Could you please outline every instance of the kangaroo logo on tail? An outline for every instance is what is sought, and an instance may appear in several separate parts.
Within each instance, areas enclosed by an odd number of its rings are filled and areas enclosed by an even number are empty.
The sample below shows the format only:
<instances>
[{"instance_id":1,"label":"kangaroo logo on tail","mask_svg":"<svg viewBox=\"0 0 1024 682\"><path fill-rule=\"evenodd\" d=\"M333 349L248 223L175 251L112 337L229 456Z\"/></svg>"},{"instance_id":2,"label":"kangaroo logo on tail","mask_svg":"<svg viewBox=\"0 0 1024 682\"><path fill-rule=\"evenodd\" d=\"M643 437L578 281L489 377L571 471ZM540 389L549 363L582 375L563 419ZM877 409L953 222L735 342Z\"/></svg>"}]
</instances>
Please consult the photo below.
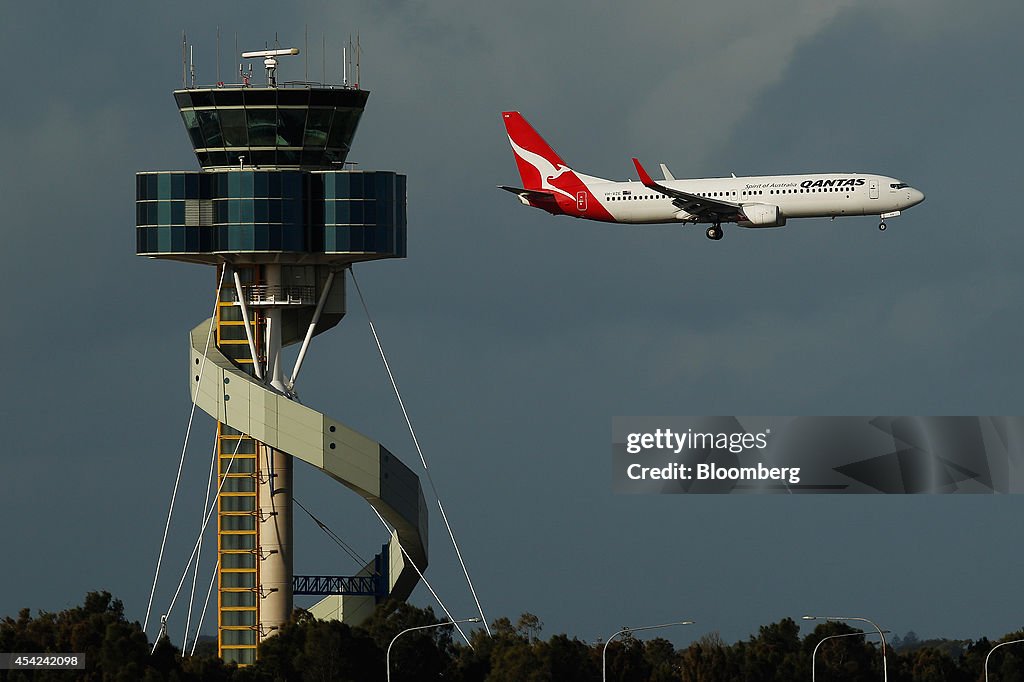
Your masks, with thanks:
<instances>
[{"instance_id":1,"label":"kangaroo logo on tail","mask_svg":"<svg viewBox=\"0 0 1024 682\"><path fill-rule=\"evenodd\" d=\"M518 111L507 111L502 114L508 138L511 145L523 185L523 189L501 186L505 190L518 194L522 202L558 214L563 214L602 220L612 218L592 196L585 179L601 182L598 178L582 177L572 170L524 118Z\"/></svg>"},{"instance_id":2,"label":"kangaroo logo on tail","mask_svg":"<svg viewBox=\"0 0 1024 682\"><path fill-rule=\"evenodd\" d=\"M530 189L542 189L563 195L575 201L574 195L552 184L551 181L561 178L565 173L572 173L572 169L562 163L554 164L545 157L525 149L517 144L510 134L509 140L514 152L525 188Z\"/></svg>"}]
</instances>

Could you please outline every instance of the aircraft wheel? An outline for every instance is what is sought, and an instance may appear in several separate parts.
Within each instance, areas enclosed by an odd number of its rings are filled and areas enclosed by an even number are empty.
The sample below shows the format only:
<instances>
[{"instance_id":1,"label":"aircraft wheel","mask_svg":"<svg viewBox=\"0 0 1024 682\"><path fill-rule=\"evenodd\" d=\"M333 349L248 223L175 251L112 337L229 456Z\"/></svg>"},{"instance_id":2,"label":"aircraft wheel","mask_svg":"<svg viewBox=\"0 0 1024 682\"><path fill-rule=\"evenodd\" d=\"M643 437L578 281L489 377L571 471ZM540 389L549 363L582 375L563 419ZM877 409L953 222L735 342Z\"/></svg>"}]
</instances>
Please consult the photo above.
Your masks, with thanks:
<instances>
[{"instance_id":1,"label":"aircraft wheel","mask_svg":"<svg viewBox=\"0 0 1024 682\"><path fill-rule=\"evenodd\" d=\"M718 239L717 232L716 228L713 226L706 229L706 235L708 239L714 240Z\"/></svg>"},{"instance_id":2,"label":"aircraft wheel","mask_svg":"<svg viewBox=\"0 0 1024 682\"><path fill-rule=\"evenodd\" d=\"M885 222L883 220L879 225L879 230L884 231L886 230L887 226Z\"/></svg>"}]
</instances>

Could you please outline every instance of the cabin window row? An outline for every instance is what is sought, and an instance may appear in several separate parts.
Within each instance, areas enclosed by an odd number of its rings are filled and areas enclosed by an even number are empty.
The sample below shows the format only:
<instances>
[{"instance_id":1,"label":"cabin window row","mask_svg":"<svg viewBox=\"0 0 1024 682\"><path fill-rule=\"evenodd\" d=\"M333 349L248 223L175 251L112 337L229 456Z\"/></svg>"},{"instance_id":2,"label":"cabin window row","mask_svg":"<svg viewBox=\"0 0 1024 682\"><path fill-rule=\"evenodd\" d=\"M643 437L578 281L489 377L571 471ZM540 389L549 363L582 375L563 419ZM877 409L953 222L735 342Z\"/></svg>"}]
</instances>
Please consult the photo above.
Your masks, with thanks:
<instances>
[{"instance_id":1,"label":"cabin window row","mask_svg":"<svg viewBox=\"0 0 1024 682\"><path fill-rule=\"evenodd\" d=\"M768 195L796 194L830 192L849 193L854 191L855 187L818 187L812 188L768 190ZM766 194L763 190L746 190L738 193L734 191L708 192L696 192L695 196L710 198L720 198L740 196L754 196ZM656 193L655 195L628 195L607 197L611 201L660 199L670 198Z\"/></svg>"}]
</instances>

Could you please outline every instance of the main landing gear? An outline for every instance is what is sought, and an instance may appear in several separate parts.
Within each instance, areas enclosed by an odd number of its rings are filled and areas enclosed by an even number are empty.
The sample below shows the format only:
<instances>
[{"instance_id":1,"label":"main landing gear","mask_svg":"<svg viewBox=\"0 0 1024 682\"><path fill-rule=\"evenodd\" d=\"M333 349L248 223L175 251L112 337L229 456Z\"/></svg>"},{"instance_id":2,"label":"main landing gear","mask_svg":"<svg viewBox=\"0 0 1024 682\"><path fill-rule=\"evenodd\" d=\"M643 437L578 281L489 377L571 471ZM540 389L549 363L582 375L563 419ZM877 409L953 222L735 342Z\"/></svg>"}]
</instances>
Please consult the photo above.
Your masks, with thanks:
<instances>
[{"instance_id":1,"label":"main landing gear","mask_svg":"<svg viewBox=\"0 0 1024 682\"><path fill-rule=\"evenodd\" d=\"M706 235L709 239L714 240L718 240L722 239L723 235L723 231L721 227L720 223L716 223L706 229Z\"/></svg>"}]
</instances>

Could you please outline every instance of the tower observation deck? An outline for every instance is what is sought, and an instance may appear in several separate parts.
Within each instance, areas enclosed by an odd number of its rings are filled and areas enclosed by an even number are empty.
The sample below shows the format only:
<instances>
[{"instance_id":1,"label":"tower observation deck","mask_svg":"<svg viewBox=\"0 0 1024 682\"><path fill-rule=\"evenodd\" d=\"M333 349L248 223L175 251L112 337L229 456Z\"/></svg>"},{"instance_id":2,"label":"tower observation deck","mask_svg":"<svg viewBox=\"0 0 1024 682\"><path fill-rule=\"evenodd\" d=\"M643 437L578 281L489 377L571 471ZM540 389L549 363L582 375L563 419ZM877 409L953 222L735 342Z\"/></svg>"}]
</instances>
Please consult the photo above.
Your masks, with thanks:
<instances>
[{"instance_id":1,"label":"tower observation deck","mask_svg":"<svg viewBox=\"0 0 1024 682\"><path fill-rule=\"evenodd\" d=\"M295 399L295 383L312 339L338 324L345 314L346 272L354 262L406 257L406 177L391 171L350 170L344 165L369 93L356 87L297 83L278 84L268 64L268 84L184 88L173 93L201 170L139 172L136 177L137 255L216 266L217 313L191 330L188 381L195 404L218 421L218 645L221 658L244 665L255 662L259 642L274 634L291 615L294 593L325 595L312 609L314 615L356 624L369 617L384 598L407 599L427 564L427 513L419 478L382 445ZM292 468L297 457L364 497L394 531L380 553L352 576L294 576L292 557ZM285 368L281 348L301 343L294 367Z\"/></svg>"}]
</instances>

